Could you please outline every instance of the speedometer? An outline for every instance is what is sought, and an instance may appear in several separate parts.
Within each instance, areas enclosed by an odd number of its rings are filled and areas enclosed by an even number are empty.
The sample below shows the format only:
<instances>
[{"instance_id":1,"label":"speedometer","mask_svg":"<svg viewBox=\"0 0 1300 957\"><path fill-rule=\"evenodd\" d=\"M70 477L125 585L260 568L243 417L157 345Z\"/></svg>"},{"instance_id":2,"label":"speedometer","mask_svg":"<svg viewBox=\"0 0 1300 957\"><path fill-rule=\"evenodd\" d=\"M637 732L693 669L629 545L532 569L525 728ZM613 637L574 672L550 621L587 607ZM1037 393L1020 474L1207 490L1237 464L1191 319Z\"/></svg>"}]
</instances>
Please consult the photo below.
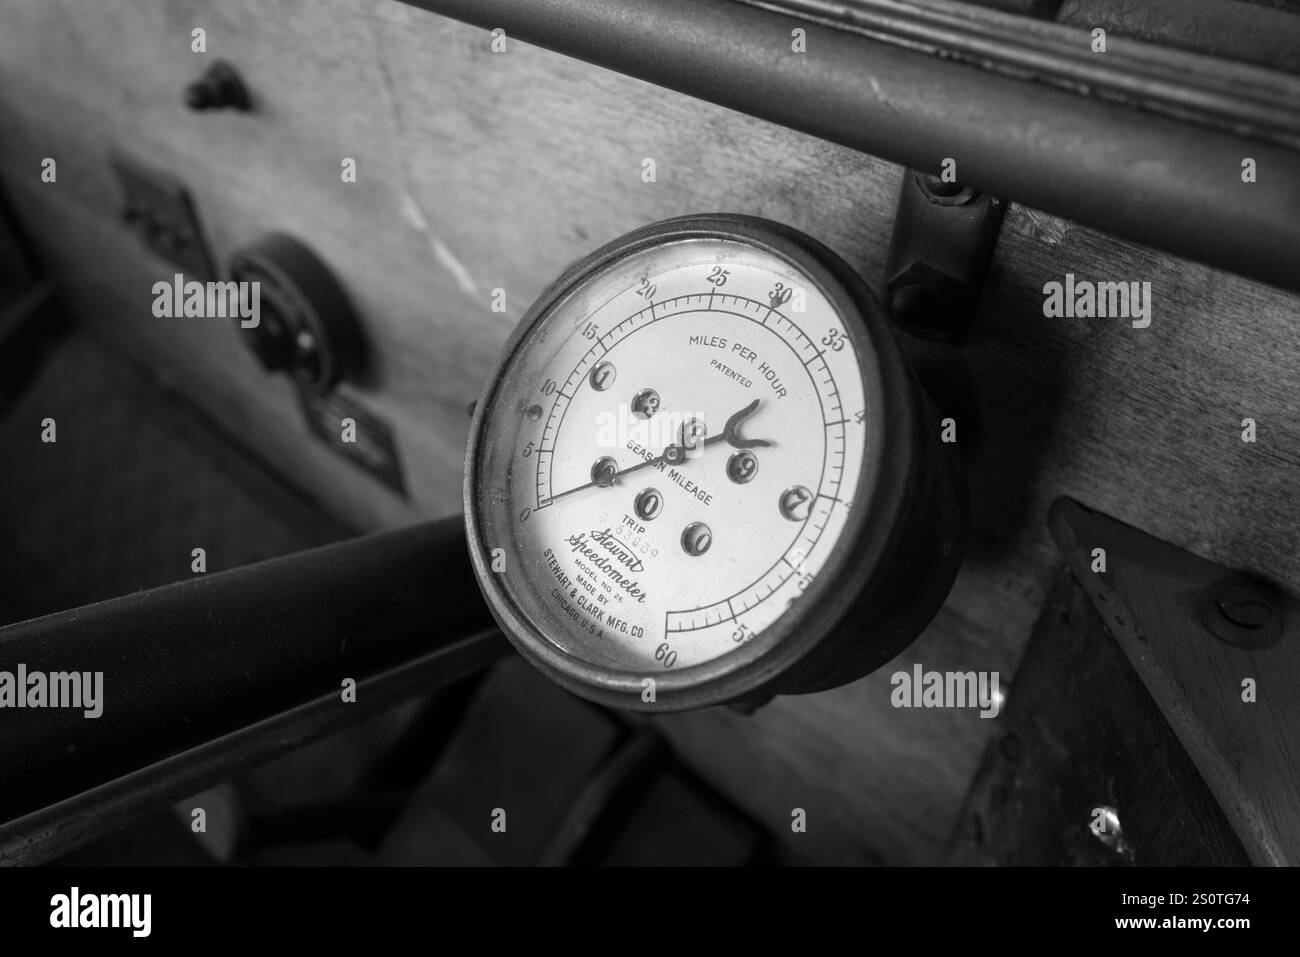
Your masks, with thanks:
<instances>
[{"instance_id":1,"label":"speedometer","mask_svg":"<svg viewBox=\"0 0 1300 957\"><path fill-rule=\"evenodd\" d=\"M567 689L605 704L645 710L672 710L830 688L861 676L892 658L930 622L950 587L960 560L966 495L956 445L947 444L878 304L856 274L828 248L796 230L756 218L717 214L669 220L628 234L578 262L545 291L519 324L474 411L463 492L471 556L481 588L506 636L529 661Z\"/></svg>"}]
</instances>

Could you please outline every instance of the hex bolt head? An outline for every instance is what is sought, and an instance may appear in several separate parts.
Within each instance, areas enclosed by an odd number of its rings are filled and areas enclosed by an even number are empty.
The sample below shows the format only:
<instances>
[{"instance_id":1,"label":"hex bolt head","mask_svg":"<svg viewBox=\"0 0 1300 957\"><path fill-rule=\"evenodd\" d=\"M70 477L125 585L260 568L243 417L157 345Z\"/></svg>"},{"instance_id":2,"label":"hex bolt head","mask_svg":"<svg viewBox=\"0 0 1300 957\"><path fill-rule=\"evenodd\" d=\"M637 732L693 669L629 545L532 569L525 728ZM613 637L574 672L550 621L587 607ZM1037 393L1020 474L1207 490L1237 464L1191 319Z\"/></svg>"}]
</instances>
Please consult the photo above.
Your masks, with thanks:
<instances>
[{"instance_id":1,"label":"hex bolt head","mask_svg":"<svg viewBox=\"0 0 1300 957\"><path fill-rule=\"evenodd\" d=\"M954 196L961 192L963 187L955 181L946 181L940 176L933 174L926 174L923 185L926 190L934 195L946 197Z\"/></svg>"},{"instance_id":2,"label":"hex bolt head","mask_svg":"<svg viewBox=\"0 0 1300 957\"><path fill-rule=\"evenodd\" d=\"M973 201L980 194L975 190L956 182L945 181L938 175L918 172L913 175L915 184L930 202L946 206L964 206Z\"/></svg>"}]
</instances>

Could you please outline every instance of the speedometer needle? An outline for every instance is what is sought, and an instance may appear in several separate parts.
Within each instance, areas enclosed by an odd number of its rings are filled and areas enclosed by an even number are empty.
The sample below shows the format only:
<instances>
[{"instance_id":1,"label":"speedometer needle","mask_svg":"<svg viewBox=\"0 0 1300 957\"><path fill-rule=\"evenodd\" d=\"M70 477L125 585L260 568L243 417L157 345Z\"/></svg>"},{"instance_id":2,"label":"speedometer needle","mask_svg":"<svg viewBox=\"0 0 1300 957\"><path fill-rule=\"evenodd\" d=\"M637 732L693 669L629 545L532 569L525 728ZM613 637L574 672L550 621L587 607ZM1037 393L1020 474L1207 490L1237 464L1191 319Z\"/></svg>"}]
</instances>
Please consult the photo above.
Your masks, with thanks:
<instances>
[{"instance_id":1,"label":"speedometer needle","mask_svg":"<svg viewBox=\"0 0 1300 957\"><path fill-rule=\"evenodd\" d=\"M666 447L660 455L604 477L603 481L592 481L550 497L548 504L575 493L598 485L606 487L613 484L621 477L647 467L665 462L674 465L680 464L686 460L688 450L686 446L673 444ZM728 418L721 433L706 438L697 446L702 449L724 440L737 449L745 449L771 446L772 442L762 439L744 439L739 434L739 425L759 407L760 400L756 398L751 403Z\"/></svg>"}]
</instances>

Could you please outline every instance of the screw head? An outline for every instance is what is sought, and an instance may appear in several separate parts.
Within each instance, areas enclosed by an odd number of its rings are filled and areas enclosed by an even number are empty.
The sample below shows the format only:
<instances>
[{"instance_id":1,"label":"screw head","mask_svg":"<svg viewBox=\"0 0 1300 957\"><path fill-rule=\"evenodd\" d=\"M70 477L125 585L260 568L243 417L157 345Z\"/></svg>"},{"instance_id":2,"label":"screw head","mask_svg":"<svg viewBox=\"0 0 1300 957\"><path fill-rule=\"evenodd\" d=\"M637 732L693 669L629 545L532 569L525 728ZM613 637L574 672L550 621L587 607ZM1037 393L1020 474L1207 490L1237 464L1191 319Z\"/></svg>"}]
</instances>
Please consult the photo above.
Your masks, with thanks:
<instances>
[{"instance_id":1,"label":"screw head","mask_svg":"<svg viewBox=\"0 0 1300 957\"><path fill-rule=\"evenodd\" d=\"M1226 619L1239 627L1255 630L1265 627L1273 616L1273 609L1265 599L1250 589L1240 586L1227 586L1220 590L1216 598L1217 606Z\"/></svg>"},{"instance_id":2,"label":"screw head","mask_svg":"<svg viewBox=\"0 0 1300 957\"><path fill-rule=\"evenodd\" d=\"M1201 622L1214 636L1231 645L1243 648L1256 649L1269 647L1277 643L1282 637L1285 606L1275 604L1267 588L1236 576L1199 590L1193 599Z\"/></svg>"},{"instance_id":3,"label":"screw head","mask_svg":"<svg viewBox=\"0 0 1300 957\"><path fill-rule=\"evenodd\" d=\"M1126 842L1117 809L1109 805L1103 805L1092 809L1088 829L1092 836L1109 851L1127 857L1131 856L1131 848Z\"/></svg>"}]
</instances>

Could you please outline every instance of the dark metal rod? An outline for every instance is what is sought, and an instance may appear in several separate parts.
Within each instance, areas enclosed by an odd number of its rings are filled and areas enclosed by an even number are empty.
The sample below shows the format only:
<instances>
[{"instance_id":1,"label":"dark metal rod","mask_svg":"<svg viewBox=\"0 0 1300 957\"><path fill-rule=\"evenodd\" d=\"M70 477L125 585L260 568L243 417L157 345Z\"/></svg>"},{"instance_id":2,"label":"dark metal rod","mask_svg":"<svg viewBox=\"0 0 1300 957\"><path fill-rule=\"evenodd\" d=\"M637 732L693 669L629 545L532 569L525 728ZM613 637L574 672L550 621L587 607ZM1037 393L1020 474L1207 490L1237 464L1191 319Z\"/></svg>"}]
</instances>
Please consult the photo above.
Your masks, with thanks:
<instances>
[{"instance_id":1,"label":"dark metal rod","mask_svg":"<svg viewBox=\"0 0 1300 957\"><path fill-rule=\"evenodd\" d=\"M1060 22L1088 29L1101 27L1116 35L1246 62L1292 73L1300 72L1300 17L1291 11L1221 0L1079 0L1065 0L1057 14Z\"/></svg>"},{"instance_id":2,"label":"dark metal rod","mask_svg":"<svg viewBox=\"0 0 1300 957\"><path fill-rule=\"evenodd\" d=\"M32 812L320 698L344 715L357 706L343 701L343 680L358 681L434 653L446 655L452 677L465 672L458 663L466 653L481 663L509 648L498 636L462 647L466 639L491 633L496 627L475 583L468 558L461 516L360 538L0 628L0 671L102 673L101 716L87 718L83 707L6 707L0 714L0 821Z\"/></svg>"},{"instance_id":3,"label":"dark metal rod","mask_svg":"<svg viewBox=\"0 0 1300 957\"><path fill-rule=\"evenodd\" d=\"M332 691L318 698L25 815L0 825L0 866L43 863L68 852L151 811L173 804L245 769L261 764L327 733L375 715L404 698L426 694L480 668L509 651L509 644L495 627L384 672L359 680L356 704L340 707L339 695Z\"/></svg>"},{"instance_id":4,"label":"dark metal rod","mask_svg":"<svg viewBox=\"0 0 1300 957\"><path fill-rule=\"evenodd\" d=\"M830 27L854 31L873 39L934 53L1010 77L1055 85L1083 96L1121 101L1135 108L1216 127L1296 148L1300 143L1300 78L1282 72L1195 54L1187 49L1136 41L1126 29L1111 31L1106 20L1054 23L1009 14L957 0L735 0L744 3L818 21ZM1251 7L1233 14L1235 34L1271 33L1300 44L1300 18ZM1108 27L1106 55L1092 52L1092 27ZM1176 17L1169 34L1190 34L1201 26ZM1201 3L1225 8L1225 0L1173 0L1181 4ZM1109 0L1115 5L1133 6L1132 0ZM1261 20L1260 13L1274 13L1273 19Z\"/></svg>"},{"instance_id":5,"label":"dark metal rod","mask_svg":"<svg viewBox=\"0 0 1300 957\"><path fill-rule=\"evenodd\" d=\"M944 156L956 158L958 180L978 189L1183 256L1297 291L1300 287L1300 163L1290 149L1116 103L1010 77L842 29L729 0L643 0L599 3L571 0L403 0L412 5L488 29L500 27L513 37L924 171L937 172ZM807 30L807 55L790 53L792 27ZM1256 159L1258 182L1242 183L1243 158Z\"/></svg>"}]
</instances>

